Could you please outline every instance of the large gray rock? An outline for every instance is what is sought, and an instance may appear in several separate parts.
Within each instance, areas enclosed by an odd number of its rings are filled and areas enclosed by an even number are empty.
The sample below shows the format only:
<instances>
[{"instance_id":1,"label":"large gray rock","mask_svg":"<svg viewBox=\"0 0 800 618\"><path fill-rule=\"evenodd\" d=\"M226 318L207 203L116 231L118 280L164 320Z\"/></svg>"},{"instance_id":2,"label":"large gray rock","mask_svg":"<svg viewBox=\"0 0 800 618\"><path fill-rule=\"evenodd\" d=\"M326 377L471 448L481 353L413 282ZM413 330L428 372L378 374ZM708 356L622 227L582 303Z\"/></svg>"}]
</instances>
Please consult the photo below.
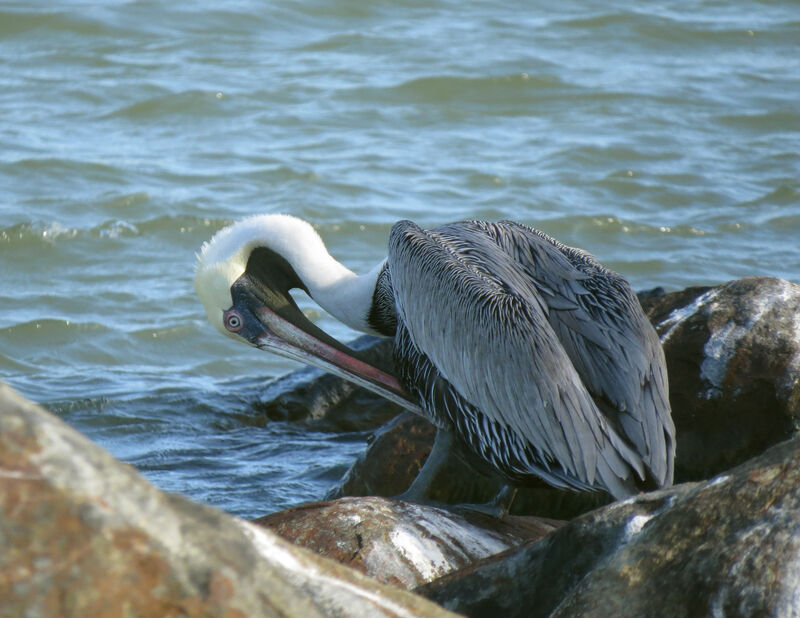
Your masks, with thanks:
<instances>
[{"instance_id":1,"label":"large gray rock","mask_svg":"<svg viewBox=\"0 0 800 618\"><path fill-rule=\"evenodd\" d=\"M532 518L512 518L509 522L475 512L458 514L431 507L382 498L369 497L365 498L349 498L300 506L260 518L254 522L270 529L296 544L343 563L385 583L410 589L485 558L518 546L527 541L540 539L563 523Z\"/></svg>"},{"instance_id":2,"label":"large gray rock","mask_svg":"<svg viewBox=\"0 0 800 618\"><path fill-rule=\"evenodd\" d=\"M794 435L800 425L800 286L780 279L760 277L740 279L711 288L692 288L653 299L643 305L661 337L667 361L673 418L677 429L676 480L700 480L723 471Z\"/></svg>"},{"instance_id":3,"label":"large gray rock","mask_svg":"<svg viewBox=\"0 0 800 618\"><path fill-rule=\"evenodd\" d=\"M474 617L603 616L627 617L656 616L800 616L800 438L777 445L757 458L707 482L682 485L617 503L577 518L542 541L447 576L416 590L452 610Z\"/></svg>"},{"instance_id":4,"label":"large gray rock","mask_svg":"<svg viewBox=\"0 0 800 618\"><path fill-rule=\"evenodd\" d=\"M348 568L297 547L272 532L185 499L158 491L127 465L121 463L55 417L27 401L6 386L0 384L0 616L218 616L241 617L276 616L440 616L451 615L424 599L382 584Z\"/></svg>"}]
</instances>

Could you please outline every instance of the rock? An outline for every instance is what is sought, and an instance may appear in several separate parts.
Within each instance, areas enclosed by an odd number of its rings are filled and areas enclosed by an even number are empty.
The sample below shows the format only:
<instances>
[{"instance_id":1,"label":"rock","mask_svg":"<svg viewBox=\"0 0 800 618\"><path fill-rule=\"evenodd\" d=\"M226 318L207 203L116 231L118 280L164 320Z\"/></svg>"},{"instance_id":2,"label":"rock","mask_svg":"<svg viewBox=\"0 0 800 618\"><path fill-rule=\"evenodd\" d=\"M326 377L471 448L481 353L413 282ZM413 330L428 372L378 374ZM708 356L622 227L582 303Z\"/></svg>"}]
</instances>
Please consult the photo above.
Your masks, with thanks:
<instances>
[{"instance_id":1,"label":"rock","mask_svg":"<svg viewBox=\"0 0 800 618\"><path fill-rule=\"evenodd\" d=\"M121 463L55 417L27 401L6 386L0 385L0 613L5 616L226 616L230 617L285 616L440 616L451 615L424 599L379 583L355 571L297 547L269 531L210 508L156 490L131 467Z\"/></svg>"},{"instance_id":2,"label":"rock","mask_svg":"<svg viewBox=\"0 0 800 618\"><path fill-rule=\"evenodd\" d=\"M673 418L677 429L676 481L705 479L762 452L766 448L794 435L800 423L800 286L783 280L762 277L741 279L711 288L691 288L645 302L645 308L661 337L667 361Z\"/></svg>"},{"instance_id":3,"label":"rock","mask_svg":"<svg viewBox=\"0 0 800 618\"><path fill-rule=\"evenodd\" d=\"M437 508L373 497L369 498L345 498L335 501L304 505L257 519L254 523L264 526L296 544L356 569L385 583L409 589L471 564L479 560L517 546L528 540L541 538L563 523L529 518L515 518L508 522L477 513L454 514Z\"/></svg>"},{"instance_id":4,"label":"rock","mask_svg":"<svg viewBox=\"0 0 800 618\"><path fill-rule=\"evenodd\" d=\"M707 482L684 484L614 504L575 519L541 541L485 561L418 588L418 592L452 610L474 617L550 616L567 617L604 615L621 617L660 616L800 616L800 438L795 438L772 448L759 457Z\"/></svg>"}]
</instances>

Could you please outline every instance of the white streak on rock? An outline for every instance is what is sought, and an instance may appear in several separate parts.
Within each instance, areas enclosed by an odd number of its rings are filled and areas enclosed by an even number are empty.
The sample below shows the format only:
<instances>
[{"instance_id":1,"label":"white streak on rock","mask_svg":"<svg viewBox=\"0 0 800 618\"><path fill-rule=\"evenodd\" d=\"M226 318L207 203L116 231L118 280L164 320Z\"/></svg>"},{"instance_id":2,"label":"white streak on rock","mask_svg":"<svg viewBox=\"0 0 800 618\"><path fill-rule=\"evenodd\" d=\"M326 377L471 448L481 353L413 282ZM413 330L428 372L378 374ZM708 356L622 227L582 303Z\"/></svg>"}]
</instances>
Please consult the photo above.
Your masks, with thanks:
<instances>
[{"instance_id":1,"label":"white streak on rock","mask_svg":"<svg viewBox=\"0 0 800 618\"><path fill-rule=\"evenodd\" d=\"M726 323L716 331L711 333L709 338L703 348L704 356L700 369L701 378L711 385L705 392L706 399L719 398L722 394L722 384L727 372L729 361L736 351L738 342L748 332L748 327L740 325L733 321Z\"/></svg>"},{"instance_id":2,"label":"white streak on rock","mask_svg":"<svg viewBox=\"0 0 800 618\"><path fill-rule=\"evenodd\" d=\"M653 518L653 514L639 514L634 516L629 520L624 529L622 541L624 543L628 542L641 531L646 523Z\"/></svg>"},{"instance_id":3,"label":"white streak on rock","mask_svg":"<svg viewBox=\"0 0 800 618\"><path fill-rule=\"evenodd\" d=\"M794 391L800 378L800 306L800 292L796 286L791 286L791 293L786 301L799 308L793 315L791 331L794 335L793 347L796 352L788 362L784 378L778 385L784 398L789 398Z\"/></svg>"},{"instance_id":4,"label":"white streak on rock","mask_svg":"<svg viewBox=\"0 0 800 618\"><path fill-rule=\"evenodd\" d=\"M667 329L661 337L661 341L662 345L666 343L677 327L685 320L693 315L698 311L706 304L710 302L720 293L723 288L713 288L698 297L690 304L672 311L667 318L657 325L657 330Z\"/></svg>"},{"instance_id":5,"label":"white streak on rock","mask_svg":"<svg viewBox=\"0 0 800 618\"><path fill-rule=\"evenodd\" d=\"M287 548L282 546L275 535L259 528L254 525L242 520L237 520L244 533L250 540L257 551L268 561L288 571L296 572L300 571L304 568L297 559Z\"/></svg>"},{"instance_id":6,"label":"white streak on rock","mask_svg":"<svg viewBox=\"0 0 800 618\"><path fill-rule=\"evenodd\" d=\"M710 480L705 487L708 488L723 484L724 483L729 480L730 476L723 474L718 476L717 476Z\"/></svg>"},{"instance_id":7,"label":"white streak on rock","mask_svg":"<svg viewBox=\"0 0 800 618\"><path fill-rule=\"evenodd\" d=\"M327 596L325 590L329 593L334 593L338 590L360 598L374 606L385 610L401 617L414 618L415 614L392 600L377 593L358 586L347 581L324 573L310 560L302 560L302 550L297 549L297 556L284 546L287 542L280 539L275 535L254 525L244 521L238 521L239 525L261 555L269 561L295 576L298 580L316 584L321 597Z\"/></svg>"},{"instance_id":8,"label":"white streak on rock","mask_svg":"<svg viewBox=\"0 0 800 618\"><path fill-rule=\"evenodd\" d=\"M482 529L450 514L429 508L422 509L414 505L408 505L409 517L414 522L413 526L399 525L390 533L390 540L397 550L427 582L473 561L496 554L513 546L493 533Z\"/></svg>"},{"instance_id":9,"label":"white streak on rock","mask_svg":"<svg viewBox=\"0 0 800 618\"><path fill-rule=\"evenodd\" d=\"M453 568L450 562L435 539L431 539L420 536L418 532L400 526L391 531L390 538L392 543L404 557L410 562L412 566L425 580L429 581L446 573Z\"/></svg>"},{"instance_id":10,"label":"white streak on rock","mask_svg":"<svg viewBox=\"0 0 800 618\"><path fill-rule=\"evenodd\" d=\"M431 509L423 510L416 507L419 511L416 523L430 534L439 536L446 540L456 549L454 541L459 545L460 551L464 556L472 559L487 557L508 549L512 545L502 540L501 536L473 525L465 521L454 521L453 516L444 512L439 516L437 510Z\"/></svg>"},{"instance_id":11,"label":"white streak on rock","mask_svg":"<svg viewBox=\"0 0 800 618\"><path fill-rule=\"evenodd\" d=\"M708 400L722 395L722 384L727 373L730 359L734 356L740 340L760 322L764 316L773 310L776 305L796 306L800 296L797 287L789 282L781 280L775 280L777 288L769 293L749 298L746 313L747 317L745 323L738 323L734 320L728 321L717 330L711 334L704 347L704 358L701 365L701 377L711 385L704 395ZM789 363L794 365L793 369L800 367L800 353ZM787 381L797 379L797 371L790 371L786 377ZM800 324L800 316L794 319Z\"/></svg>"},{"instance_id":12,"label":"white streak on rock","mask_svg":"<svg viewBox=\"0 0 800 618\"><path fill-rule=\"evenodd\" d=\"M784 563L786 570L783 580L783 585L781 590L778 594L775 606L775 615L786 616L791 616L800 606L800 545L796 540L793 542L795 557L793 560L788 560Z\"/></svg>"},{"instance_id":13,"label":"white streak on rock","mask_svg":"<svg viewBox=\"0 0 800 618\"><path fill-rule=\"evenodd\" d=\"M458 516L431 508L422 508L409 503L406 507L407 519L414 524L400 524L391 531L389 538L398 553L417 574L417 577L429 581L475 561L504 551L513 545L499 535L472 525Z\"/></svg>"}]
</instances>

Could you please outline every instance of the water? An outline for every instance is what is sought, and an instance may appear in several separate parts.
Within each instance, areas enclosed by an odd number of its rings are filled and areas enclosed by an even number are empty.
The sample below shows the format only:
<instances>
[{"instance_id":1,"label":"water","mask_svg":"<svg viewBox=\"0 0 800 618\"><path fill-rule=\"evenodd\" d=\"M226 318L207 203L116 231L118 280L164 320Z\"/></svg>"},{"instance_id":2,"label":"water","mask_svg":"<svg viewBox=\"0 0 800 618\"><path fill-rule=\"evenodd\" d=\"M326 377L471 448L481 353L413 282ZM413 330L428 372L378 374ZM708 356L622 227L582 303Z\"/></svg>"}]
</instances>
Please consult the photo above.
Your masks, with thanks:
<instances>
[{"instance_id":1,"label":"water","mask_svg":"<svg viewBox=\"0 0 800 618\"><path fill-rule=\"evenodd\" d=\"M642 289L659 285L672 289L759 274L799 281L800 195L800 9L796 2L655 2L632 9L628 2L497 2L316 0L167 3L151 1L45 2L0 2L0 376L164 487L248 518L323 496L364 446L364 435L310 423L268 422L253 408L262 387L295 365L234 343L212 331L191 288L195 252L215 231L243 215L285 211L315 222L334 255L358 272L382 259L391 222L407 217L427 226L463 218L515 218L590 251ZM304 300L302 307L331 334L348 340L353 334Z\"/></svg>"}]
</instances>

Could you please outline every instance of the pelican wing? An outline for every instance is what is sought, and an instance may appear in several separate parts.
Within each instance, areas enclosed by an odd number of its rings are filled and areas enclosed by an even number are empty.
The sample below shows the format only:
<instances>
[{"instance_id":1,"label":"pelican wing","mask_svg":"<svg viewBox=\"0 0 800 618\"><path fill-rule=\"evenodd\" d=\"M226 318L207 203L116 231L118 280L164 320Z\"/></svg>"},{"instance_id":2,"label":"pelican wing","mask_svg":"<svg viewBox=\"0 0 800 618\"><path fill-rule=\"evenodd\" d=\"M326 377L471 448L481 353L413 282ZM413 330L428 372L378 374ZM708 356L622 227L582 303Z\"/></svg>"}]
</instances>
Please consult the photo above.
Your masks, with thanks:
<instances>
[{"instance_id":1,"label":"pelican wing","mask_svg":"<svg viewBox=\"0 0 800 618\"><path fill-rule=\"evenodd\" d=\"M562 244L541 232L519 223L503 222L485 227L499 247L522 266L548 306L547 318L582 380L606 417L637 449L658 485L672 483L675 443L675 428L671 417L664 355L657 334L644 314L635 294L623 277L605 268L591 254Z\"/></svg>"},{"instance_id":2,"label":"pelican wing","mask_svg":"<svg viewBox=\"0 0 800 618\"><path fill-rule=\"evenodd\" d=\"M536 473L547 479L555 464L561 468L554 473L572 486L603 486L619 497L632 491L631 469L644 479L643 459L618 433L598 409L548 317L552 305L567 304L565 299L549 299L515 257L497 243L497 229L487 231L490 224L467 222L426 231L405 220L394 225L390 238L388 263L403 337L428 360L462 407L485 415L484 422L504 435L502 439L517 450L510 465L518 473ZM554 276L579 290L584 277L557 249L546 254L553 260ZM603 331L586 333L590 340L602 341Z\"/></svg>"}]
</instances>

